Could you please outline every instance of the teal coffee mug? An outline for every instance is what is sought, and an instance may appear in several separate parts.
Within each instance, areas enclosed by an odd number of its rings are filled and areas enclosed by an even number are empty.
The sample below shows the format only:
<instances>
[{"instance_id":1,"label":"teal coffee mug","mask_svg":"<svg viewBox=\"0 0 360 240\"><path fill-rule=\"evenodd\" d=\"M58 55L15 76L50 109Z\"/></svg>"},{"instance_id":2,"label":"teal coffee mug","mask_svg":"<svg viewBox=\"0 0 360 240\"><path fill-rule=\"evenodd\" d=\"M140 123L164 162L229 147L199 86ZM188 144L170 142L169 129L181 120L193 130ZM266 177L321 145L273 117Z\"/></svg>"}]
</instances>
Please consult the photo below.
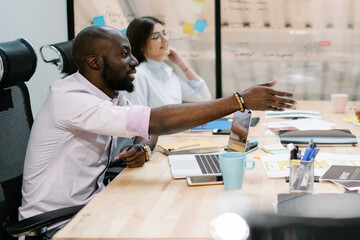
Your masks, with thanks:
<instances>
[{"instance_id":1,"label":"teal coffee mug","mask_svg":"<svg viewBox=\"0 0 360 240\"><path fill-rule=\"evenodd\" d=\"M241 189L244 172L246 170L250 170L254 168L255 164L254 160L248 159L247 160L246 155L245 153L237 152L227 152L229 153L224 153L220 154L219 158L220 162L220 168L222 173L225 189Z\"/></svg>"}]
</instances>

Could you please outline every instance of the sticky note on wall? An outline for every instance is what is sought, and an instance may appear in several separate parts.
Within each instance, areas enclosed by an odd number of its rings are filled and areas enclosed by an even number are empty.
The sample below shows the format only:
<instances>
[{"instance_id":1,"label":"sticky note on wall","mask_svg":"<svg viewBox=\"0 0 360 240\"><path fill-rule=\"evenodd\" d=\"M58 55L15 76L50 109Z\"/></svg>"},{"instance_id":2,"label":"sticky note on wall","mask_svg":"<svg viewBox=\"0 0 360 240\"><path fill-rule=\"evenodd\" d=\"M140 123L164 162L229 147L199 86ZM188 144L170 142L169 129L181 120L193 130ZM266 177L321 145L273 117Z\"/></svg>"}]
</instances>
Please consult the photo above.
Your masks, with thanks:
<instances>
[{"instance_id":1,"label":"sticky note on wall","mask_svg":"<svg viewBox=\"0 0 360 240\"><path fill-rule=\"evenodd\" d=\"M193 29L199 32L203 33L207 25L208 24L204 21L197 19L194 25Z\"/></svg>"},{"instance_id":2,"label":"sticky note on wall","mask_svg":"<svg viewBox=\"0 0 360 240\"><path fill-rule=\"evenodd\" d=\"M105 24L104 16L96 16L98 17L94 17L93 20L93 25L95 25L104 26Z\"/></svg>"},{"instance_id":3,"label":"sticky note on wall","mask_svg":"<svg viewBox=\"0 0 360 240\"><path fill-rule=\"evenodd\" d=\"M198 13L201 13L203 8L203 2L197 1L193 1L191 5L191 11Z\"/></svg>"},{"instance_id":4,"label":"sticky note on wall","mask_svg":"<svg viewBox=\"0 0 360 240\"><path fill-rule=\"evenodd\" d=\"M186 21L183 25L183 31L181 32L192 35L194 34L194 28L193 30L194 24L190 23L186 23Z\"/></svg>"},{"instance_id":5,"label":"sticky note on wall","mask_svg":"<svg viewBox=\"0 0 360 240\"><path fill-rule=\"evenodd\" d=\"M318 45L321 46L331 46L331 41L319 41Z\"/></svg>"},{"instance_id":6,"label":"sticky note on wall","mask_svg":"<svg viewBox=\"0 0 360 240\"><path fill-rule=\"evenodd\" d=\"M90 23L83 23L85 24L81 24L80 27L81 30L90 26L92 26L92 24Z\"/></svg>"}]
</instances>

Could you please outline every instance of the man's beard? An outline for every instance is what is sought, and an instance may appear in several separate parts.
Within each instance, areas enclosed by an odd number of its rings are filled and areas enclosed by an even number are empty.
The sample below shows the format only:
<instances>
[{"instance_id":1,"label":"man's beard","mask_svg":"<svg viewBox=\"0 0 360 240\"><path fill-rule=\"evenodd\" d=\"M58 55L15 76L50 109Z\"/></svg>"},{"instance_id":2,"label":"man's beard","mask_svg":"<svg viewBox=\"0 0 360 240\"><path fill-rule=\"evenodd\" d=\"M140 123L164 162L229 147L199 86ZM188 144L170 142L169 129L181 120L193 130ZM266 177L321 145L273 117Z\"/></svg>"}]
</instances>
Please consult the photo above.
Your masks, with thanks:
<instances>
[{"instance_id":1,"label":"man's beard","mask_svg":"<svg viewBox=\"0 0 360 240\"><path fill-rule=\"evenodd\" d=\"M130 83L128 80L128 75L122 79L117 76L119 76L118 72L115 71L111 69L111 68L106 57L104 57L104 69L102 73L102 77L108 85L112 90L124 90L128 92L133 92L134 90L134 86L131 81Z\"/></svg>"}]
</instances>

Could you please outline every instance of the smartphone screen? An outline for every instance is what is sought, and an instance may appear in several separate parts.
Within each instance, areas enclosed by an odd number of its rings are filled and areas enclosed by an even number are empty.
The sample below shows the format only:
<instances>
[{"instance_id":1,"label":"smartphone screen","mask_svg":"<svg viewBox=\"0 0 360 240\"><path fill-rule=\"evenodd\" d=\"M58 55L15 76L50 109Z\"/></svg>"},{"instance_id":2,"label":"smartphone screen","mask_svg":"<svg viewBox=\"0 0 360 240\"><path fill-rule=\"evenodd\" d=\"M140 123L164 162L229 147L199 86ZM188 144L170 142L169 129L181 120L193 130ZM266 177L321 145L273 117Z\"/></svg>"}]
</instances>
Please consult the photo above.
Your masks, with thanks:
<instances>
[{"instance_id":1,"label":"smartphone screen","mask_svg":"<svg viewBox=\"0 0 360 240\"><path fill-rule=\"evenodd\" d=\"M214 129L212 133L215 135L229 135L230 133L230 129Z\"/></svg>"},{"instance_id":2,"label":"smartphone screen","mask_svg":"<svg viewBox=\"0 0 360 240\"><path fill-rule=\"evenodd\" d=\"M223 182L222 176L193 176L191 177L187 177L187 183L190 185L205 185L218 184L222 184Z\"/></svg>"},{"instance_id":3,"label":"smartphone screen","mask_svg":"<svg viewBox=\"0 0 360 240\"><path fill-rule=\"evenodd\" d=\"M245 152L248 153L249 153L256 150L258 148L258 144L257 140L256 142L250 142L248 141L246 145L246 147Z\"/></svg>"},{"instance_id":4,"label":"smartphone screen","mask_svg":"<svg viewBox=\"0 0 360 240\"><path fill-rule=\"evenodd\" d=\"M259 117L255 117L251 119L250 127L251 126L256 126L260 119Z\"/></svg>"}]
</instances>

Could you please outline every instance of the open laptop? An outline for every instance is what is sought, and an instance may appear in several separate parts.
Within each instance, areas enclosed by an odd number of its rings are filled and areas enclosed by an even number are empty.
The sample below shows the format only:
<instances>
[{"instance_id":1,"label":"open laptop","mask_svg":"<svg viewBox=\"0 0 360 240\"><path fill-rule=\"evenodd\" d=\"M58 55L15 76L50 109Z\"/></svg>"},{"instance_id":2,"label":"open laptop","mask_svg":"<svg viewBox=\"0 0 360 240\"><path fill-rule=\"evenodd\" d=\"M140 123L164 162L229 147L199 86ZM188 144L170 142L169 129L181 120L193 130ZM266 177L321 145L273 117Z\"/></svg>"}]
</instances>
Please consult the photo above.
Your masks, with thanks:
<instances>
[{"instance_id":1,"label":"open laptop","mask_svg":"<svg viewBox=\"0 0 360 240\"><path fill-rule=\"evenodd\" d=\"M168 157L170 165L173 178L185 178L189 176L214 175L221 175L218 157L219 157L219 154L184 154L180 155L169 155ZM247 152L257 149L257 144L252 144L247 141L250 126L251 118L251 111L247 109L243 112L238 111L234 113L233 118L231 130L229 137L228 146L228 151Z\"/></svg>"}]
</instances>

